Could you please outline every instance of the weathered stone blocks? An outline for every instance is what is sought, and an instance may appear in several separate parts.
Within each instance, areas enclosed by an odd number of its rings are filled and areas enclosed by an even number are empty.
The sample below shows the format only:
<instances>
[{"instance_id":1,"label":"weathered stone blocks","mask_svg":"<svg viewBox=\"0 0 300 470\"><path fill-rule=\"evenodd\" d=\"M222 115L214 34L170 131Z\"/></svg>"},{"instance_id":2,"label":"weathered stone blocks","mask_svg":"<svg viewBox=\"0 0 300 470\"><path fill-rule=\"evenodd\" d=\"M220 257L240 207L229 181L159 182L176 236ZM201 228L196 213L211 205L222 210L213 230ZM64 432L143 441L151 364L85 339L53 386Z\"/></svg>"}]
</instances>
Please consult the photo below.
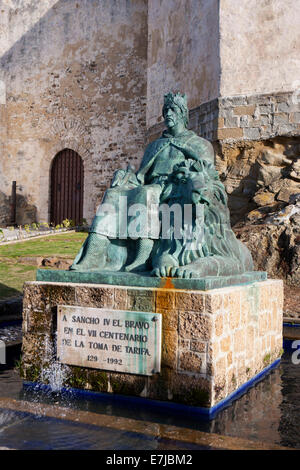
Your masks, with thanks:
<instances>
[{"instance_id":1,"label":"weathered stone blocks","mask_svg":"<svg viewBox=\"0 0 300 470\"><path fill-rule=\"evenodd\" d=\"M232 393L280 357L282 349L282 323L283 289L282 281L268 280L247 285L243 285L205 291L188 291L173 289L136 288L104 285L34 282L25 283L24 292L23 326L24 332L22 367L25 380L44 381L42 372L55 358L56 306L61 304L134 311L140 310L162 314L162 340L161 373L149 377L131 374L119 373L69 366L65 385L103 392L120 393L199 406L211 407Z\"/></svg>"},{"instance_id":2,"label":"weathered stone blocks","mask_svg":"<svg viewBox=\"0 0 300 470\"><path fill-rule=\"evenodd\" d=\"M221 97L204 103L191 111L190 127L201 136L212 141L230 142L251 141L263 140L280 136L299 136L299 130L300 117L299 106L299 99L296 103L292 92L281 92L283 93L255 94ZM148 133L152 134L151 128Z\"/></svg>"}]
</instances>

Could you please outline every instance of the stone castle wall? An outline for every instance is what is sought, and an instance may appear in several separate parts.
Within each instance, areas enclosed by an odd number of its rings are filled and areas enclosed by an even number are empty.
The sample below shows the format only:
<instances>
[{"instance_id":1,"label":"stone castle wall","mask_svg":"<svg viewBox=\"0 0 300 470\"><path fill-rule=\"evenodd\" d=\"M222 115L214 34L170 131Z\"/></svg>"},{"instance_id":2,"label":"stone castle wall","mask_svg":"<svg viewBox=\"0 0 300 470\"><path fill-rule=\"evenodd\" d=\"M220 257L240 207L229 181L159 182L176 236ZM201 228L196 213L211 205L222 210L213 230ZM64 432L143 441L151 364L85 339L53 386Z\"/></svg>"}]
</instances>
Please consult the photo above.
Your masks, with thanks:
<instances>
[{"instance_id":1,"label":"stone castle wall","mask_svg":"<svg viewBox=\"0 0 300 470\"><path fill-rule=\"evenodd\" d=\"M209 101L190 111L190 118L189 127L199 135L211 141L214 145L216 156L216 167L225 186L229 199L229 205L232 223L236 223L243 219L248 213L260 206L269 205L270 210L280 208L280 202L288 203L290 195L300 192L300 176L296 168L300 153L300 98L297 90L284 93L241 95L220 98ZM158 137L163 129L163 124L158 124L147 130L149 142ZM285 180L284 175L290 172L293 176L293 169L295 176Z\"/></svg>"},{"instance_id":2,"label":"stone castle wall","mask_svg":"<svg viewBox=\"0 0 300 470\"><path fill-rule=\"evenodd\" d=\"M243 95L249 96L268 95L300 89L299 69L300 65L299 53L300 43L298 20L300 13L300 3L296 0L222 0L222 2L198 0L164 0L150 2L149 14L148 79L147 127L151 127L159 123L161 111L161 96L172 88L185 91L189 98L189 109L196 109L201 105L205 106L216 98L224 98Z\"/></svg>"},{"instance_id":3,"label":"stone castle wall","mask_svg":"<svg viewBox=\"0 0 300 470\"><path fill-rule=\"evenodd\" d=\"M300 42L299 27L300 3L296 0L221 0L220 5L220 19L219 23L220 41L220 67L221 71L220 84L220 97L236 95L272 93L293 90L300 86L299 75L300 60L299 55Z\"/></svg>"},{"instance_id":4,"label":"stone castle wall","mask_svg":"<svg viewBox=\"0 0 300 470\"><path fill-rule=\"evenodd\" d=\"M191 127L201 136L211 141L231 142L265 140L280 136L299 136L300 130L300 88L294 91L260 94L238 95L223 97L204 103L197 108L192 110L191 115Z\"/></svg>"},{"instance_id":5,"label":"stone castle wall","mask_svg":"<svg viewBox=\"0 0 300 470\"><path fill-rule=\"evenodd\" d=\"M23 201L17 216L17 224L24 224L34 220L49 221L49 200L51 163L55 155L64 148L71 148L79 153L84 162L84 217L90 221L115 169L126 165L130 161L133 165L140 160L144 147L146 121L147 29L147 0L125 1L121 0L83 1L66 0L62 1L47 0L42 2L25 0L1 6L0 40L1 46L0 69L0 82L7 89L1 94L0 115L1 175L0 190L6 196L10 195L12 180L17 181L17 194Z\"/></svg>"},{"instance_id":6,"label":"stone castle wall","mask_svg":"<svg viewBox=\"0 0 300 470\"><path fill-rule=\"evenodd\" d=\"M248 1L226 0L219 3L217 8L218 14L217 34L214 38L215 31L214 23L210 23L210 37L205 43L210 49L213 38L219 45L214 51L214 67L212 75L211 58L208 62L206 79L212 76L211 93L199 89L200 104L193 97L189 100L190 112L190 128L213 143L216 154L216 165L229 197L229 206L233 225L242 220L250 213L262 207L265 212L276 211L289 202L289 197L300 192L300 175L297 164L300 153L300 86L299 73L300 61L298 52L300 47L298 22L300 3L294 0L289 0L283 3L279 0L252 0ZM163 131L163 125L152 116L148 126L154 123L148 130L148 139L153 140ZM207 14L203 8L202 34L205 30ZM180 83L174 72L172 85L175 89ZM190 84L189 72L184 79ZM216 10L211 10L212 15L217 18ZM199 64L194 56L195 70ZM286 174L295 176L286 178ZM212 1L211 8L215 8Z\"/></svg>"},{"instance_id":7,"label":"stone castle wall","mask_svg":"<svg viewBox=\"0 0 300 470\"><path fill-rule=\"evenodd\" d=\"M229 203L234 224L258 206L254 200L257 191L268 186L266 180L271 167L285 169L299 157L300 82L298 78L299 62L299 40L297 22L298 0L263 0L211 0L151 0L81 0L44 0L13 0L1 7L0 32L0 223L6 223L10 216L9 199L12 181L17 181L17 223L22 224L34 221L49 221L51 163L56 153L66 148L78 151L84 162L84 217L90 222L115 170L130 163L138 168L146 143L159 135L163 128L161 110L164 92L179 89L187 93L190 111L190 128L214 143L216 154L216 164L229 195Z\"/></svg>"},{"instance_id":8,"label":"stone castle wall","mask_svg":"<svg viewBox=\"0 0 300 470\"><path fill-rule=\"evenodd\" d=\"M147 127L149 128L161 121L161 112L163 95L171 90L182 90L188 95L190 110L218 96L220 69L218 33L219 27L219 0L167 0L157 1L149 1L148 8L148 73L147 96Z\"/></svg>"}]
</instances>

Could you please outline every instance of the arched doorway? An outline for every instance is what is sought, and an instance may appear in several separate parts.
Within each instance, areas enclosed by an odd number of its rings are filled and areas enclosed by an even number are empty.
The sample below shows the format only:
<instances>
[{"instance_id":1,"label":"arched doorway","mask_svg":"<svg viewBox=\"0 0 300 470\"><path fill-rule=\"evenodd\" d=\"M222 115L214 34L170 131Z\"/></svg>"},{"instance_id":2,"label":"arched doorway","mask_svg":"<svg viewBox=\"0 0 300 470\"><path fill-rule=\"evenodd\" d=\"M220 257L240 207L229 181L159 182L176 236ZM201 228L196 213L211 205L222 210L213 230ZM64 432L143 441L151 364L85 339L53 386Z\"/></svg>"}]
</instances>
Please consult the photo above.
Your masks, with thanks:
<instances>
[{"instance_id":1,"label":"arched doorway","mask_svg":"<svg viewBox=\"0 0 300 470\"><path fill-rule=\"evenodd\" d=\"M51 172L51 197L50 222L56 225L61 224L64 219L73 220L77 226L82 222L83 214L83 181L84 171L82 159L78 153L70 149L64 149L57 154L53 160Z\"/></svg>"}]
</instances>

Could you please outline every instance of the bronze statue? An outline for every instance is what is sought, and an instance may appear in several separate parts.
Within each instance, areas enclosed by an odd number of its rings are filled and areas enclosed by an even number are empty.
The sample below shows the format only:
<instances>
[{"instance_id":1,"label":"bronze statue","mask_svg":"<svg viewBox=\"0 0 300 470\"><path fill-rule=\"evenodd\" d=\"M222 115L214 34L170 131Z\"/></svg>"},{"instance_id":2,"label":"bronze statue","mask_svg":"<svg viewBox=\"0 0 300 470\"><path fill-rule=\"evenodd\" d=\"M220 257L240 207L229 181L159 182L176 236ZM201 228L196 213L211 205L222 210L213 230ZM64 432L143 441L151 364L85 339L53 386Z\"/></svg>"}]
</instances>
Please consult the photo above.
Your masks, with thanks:
<instances>
[{"instance_id":1,"label":"bronze statue","mask_svg":"<svg viewBox=\"0 0 300 470\"><path fill-rule=\"evenodd\" d=\"M148 145L136 175L130 167L125 170L118 170L114 175L111 186L106 192L91 226L89 235L69 270L86 271L112 271L139 272L144 275L152 275L161 277L200 278L207 276L222 276L238 274L253 270L253 264L250 252L242 243L237 240L231 228L226 193L214 167L214 152L211 143L187 129L188 121L188 112L186 95L168 93L164 98L163 115L167 129L163 133L161 137ZM167 229L163 226L164 213L168 208L170 217ZM186 221L183 216L186 209L189 216Z\"/></svg>"}]
</instances>

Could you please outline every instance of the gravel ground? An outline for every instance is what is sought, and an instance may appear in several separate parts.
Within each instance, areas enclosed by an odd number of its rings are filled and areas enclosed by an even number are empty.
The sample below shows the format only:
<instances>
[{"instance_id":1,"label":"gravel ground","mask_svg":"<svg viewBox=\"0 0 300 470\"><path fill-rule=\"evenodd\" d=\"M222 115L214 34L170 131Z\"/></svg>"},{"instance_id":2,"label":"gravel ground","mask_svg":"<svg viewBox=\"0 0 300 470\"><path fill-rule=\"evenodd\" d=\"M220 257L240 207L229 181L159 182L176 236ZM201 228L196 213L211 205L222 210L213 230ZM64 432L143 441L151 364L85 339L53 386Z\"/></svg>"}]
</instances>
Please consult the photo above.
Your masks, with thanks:
<instances>
[{"instance_id":1,"label":"gravel ground","mask_svg":"<svg viewBox=\"0 0 300 470\"><path fill-rule=\"evenodd\" d=\"M17 342L21 342L22 340L22 325L20 324L15 324L17 325L12 325L0 327L0 340L5 341L3 342L7 345L11 343Z\"/></svg>"}]
</instances>

